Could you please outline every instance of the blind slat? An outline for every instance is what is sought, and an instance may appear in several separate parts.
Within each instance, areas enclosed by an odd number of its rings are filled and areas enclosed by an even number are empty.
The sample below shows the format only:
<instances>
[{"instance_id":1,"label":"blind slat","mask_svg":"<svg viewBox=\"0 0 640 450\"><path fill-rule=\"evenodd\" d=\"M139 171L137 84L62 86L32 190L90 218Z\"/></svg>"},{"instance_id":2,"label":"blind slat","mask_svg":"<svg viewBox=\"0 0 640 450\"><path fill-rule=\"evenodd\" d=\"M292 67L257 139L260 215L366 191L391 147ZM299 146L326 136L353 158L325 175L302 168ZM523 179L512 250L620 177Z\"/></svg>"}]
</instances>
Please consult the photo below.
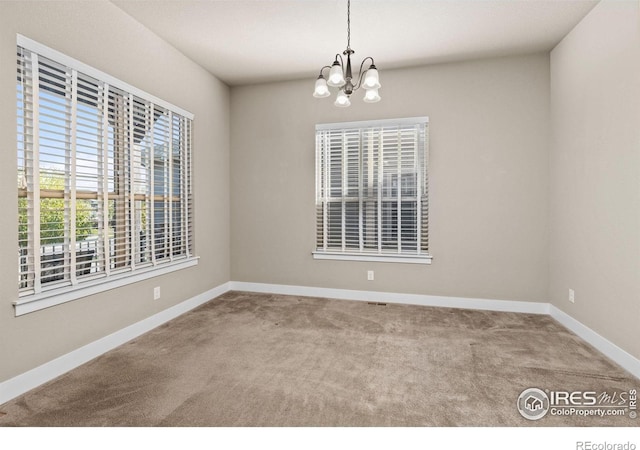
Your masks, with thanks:
<instances>
[{"instance_id":1,"label":"blind slat","mask_svg":"<svg viewBox=\"0 0 640 450\"><path fill-rule=\"evenodd\" d=\"M19 292L24 296L57 289L64 290L87 281L154 265L192 256L191 119L173 110L154 104L155 96L145 99L110 84L111 78L102 81L75 68L52 60L20 45L17 50L18 159L19 267Z\"/></svg>"},{"instance_id":2,"label":"blind slat","mask_svg":"<svg viewBox=\"0 0 640 450\"><path fill-rule=\"evenodd\" d=\"M316 127L316 251L323 252L382 254L390 253L420 255L428 255L427 150L427 138L428 118L414 118L365 123L359 128L356 123L351 123L346 127L339 124L320 125Z\"/></svg>"}]
</instances>

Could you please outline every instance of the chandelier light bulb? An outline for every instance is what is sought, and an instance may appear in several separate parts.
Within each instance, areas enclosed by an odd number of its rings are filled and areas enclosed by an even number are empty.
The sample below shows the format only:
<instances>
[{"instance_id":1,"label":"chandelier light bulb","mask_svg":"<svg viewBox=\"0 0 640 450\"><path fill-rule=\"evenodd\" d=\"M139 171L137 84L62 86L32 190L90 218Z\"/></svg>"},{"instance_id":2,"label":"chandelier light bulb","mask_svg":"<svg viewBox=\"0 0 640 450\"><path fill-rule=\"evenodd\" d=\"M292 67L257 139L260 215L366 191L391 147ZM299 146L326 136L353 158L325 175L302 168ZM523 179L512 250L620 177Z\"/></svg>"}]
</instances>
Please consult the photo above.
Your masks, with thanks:
<instances>
[{"instance_id":1,"label":"chandelier light bulb","mask_svg":"<svg viewBox=\"0 0 640 450\"><path fill-rule=\"evenodd\" d=\"M327 85L327 81L325 79L321 74L316 81L315 85L315 89L313 95L316 98L321 98L328 97L330 94L329 89Z\"/></svg>"},{"instance_id":2,"label":"chandelier light bulb","mask_svg":"<svg viewBox=\"0 0 640 450\"><path fill-rule=\"evenodd\" d=\"M379 82L379 76L376 67L372 64L365 74L364 81L362 86L366 89L379 89L381 86Z\"/></svg>"},{"instance_id":3,"label":"chandelier light bulb","mask_svg":"<svg viewBox=\"0 0 640 450\"><path fill-rule=\"evenodd\" d=\"M374 89L367 89L364 98L364 102L370 103L374 103L378 102L382 99L381 98L378 93L378 89Z\"/></svg>"},{"instance_id":4,"label":"chandelier light bulb","mask_svg":"<svg viewBox=\"0 0 640 450\"><path fill-rule=\"evenodd\" d=\"M337 97L335 102L335 106L342 107L346 107L350 106L350 100L348 96L343 92L345 91L340 91Z\"/></svg>"},{"instance_id":5,"label":"chandelier light bulb","mask_svg":"<svg viewBox=\"0 0 640 450\"><path fill-rule=\"evenodd\" d=\"M339 62L336 60L333 64L330 70L329 77L327 84L333 87L340 87L345 84L346 81L343 74L342 68Z\"/></svg>"}]
</instances>

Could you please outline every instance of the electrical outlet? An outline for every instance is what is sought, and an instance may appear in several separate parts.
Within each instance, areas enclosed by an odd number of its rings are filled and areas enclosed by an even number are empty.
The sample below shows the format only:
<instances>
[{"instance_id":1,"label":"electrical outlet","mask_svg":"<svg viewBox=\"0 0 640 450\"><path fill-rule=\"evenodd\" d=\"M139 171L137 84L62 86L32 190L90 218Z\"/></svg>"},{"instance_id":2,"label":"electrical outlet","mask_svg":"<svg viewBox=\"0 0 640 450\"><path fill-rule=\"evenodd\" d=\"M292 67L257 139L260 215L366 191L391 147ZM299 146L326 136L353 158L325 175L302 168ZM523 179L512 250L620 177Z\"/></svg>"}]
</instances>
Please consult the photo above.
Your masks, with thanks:
<instances>
[{"instance_id":1,"label":"electrical outlet","mask_svg":"<svg viewBox=\"0 0 640 450\"><path fill-rule=\"evenodd\" d=\"M367 273L367 280L369 281L373 281L374 279L374 272L373 270L369 270Z\"/></svg>"},{"instance_id":2,"label":"electrical outlet","mask_svg":"<svg viewBox=\"0 0 640 450\"><path fill-rule=\"evenodd\" d=\"M569 289L569 300L571 303L575 303L575 293L573 289Z\"/></svg>"},{"instance_id":3,"label":"electrical outlet","mask_svg":"<svg viewBox=\"0 0 640 450\"><path fill-rule=\"evenodd\" d=\"M154 300L156 300L160 299L161 295L161 290L159 286L154 288L153 293Z\"/></svg>"}]
</instances>

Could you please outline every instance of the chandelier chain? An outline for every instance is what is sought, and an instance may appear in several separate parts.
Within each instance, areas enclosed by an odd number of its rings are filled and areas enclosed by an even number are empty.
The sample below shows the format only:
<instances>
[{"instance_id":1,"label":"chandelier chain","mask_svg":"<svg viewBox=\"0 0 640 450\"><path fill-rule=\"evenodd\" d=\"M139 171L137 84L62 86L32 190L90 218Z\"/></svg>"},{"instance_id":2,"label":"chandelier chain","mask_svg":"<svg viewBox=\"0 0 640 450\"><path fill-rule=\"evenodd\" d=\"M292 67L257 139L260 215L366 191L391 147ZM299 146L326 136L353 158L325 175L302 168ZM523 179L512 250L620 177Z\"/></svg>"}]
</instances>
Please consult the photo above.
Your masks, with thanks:
<instances>
[{"instance_id":1,"label":"chandelier chain","mask_svg":"<svg viewBox=\"0 0 640 450\"><path fill-rule=\"evenodd\" d=\"M348 35L347 50L350 50L350 0L348 0L348 14L347 21Z\"/></svg>"}]
</instances>

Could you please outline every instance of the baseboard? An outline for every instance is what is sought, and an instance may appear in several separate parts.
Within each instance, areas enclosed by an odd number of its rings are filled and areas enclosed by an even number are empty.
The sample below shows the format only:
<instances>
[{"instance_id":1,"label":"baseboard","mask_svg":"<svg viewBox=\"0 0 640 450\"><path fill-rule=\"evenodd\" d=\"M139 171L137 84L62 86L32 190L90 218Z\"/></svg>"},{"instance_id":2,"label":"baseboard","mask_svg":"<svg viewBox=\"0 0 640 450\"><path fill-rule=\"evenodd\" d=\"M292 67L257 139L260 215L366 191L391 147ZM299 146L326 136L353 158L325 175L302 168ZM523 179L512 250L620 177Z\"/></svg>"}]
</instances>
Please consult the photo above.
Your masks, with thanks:
<instances>
[{"instance_id":1,"label":"baseboard","mask_svg":"<svg viewBox=\"0 0 640 450\"><path fill-rule=\"evenodd\" d=\"M73 369L175 318L230 290L230 283L227 282L140 321L55 359L4 382L0 383L0 405Z\"/></svg>"},{"instance_id":2,"label":"baseboard","mask_svg":"<svg viewBox=\"0 0 640 450\"><path fill-rule=\"evenodd\" d=\"M409 304L425 306L445 307L549 315L636 377L640 379L640 361L586 326L554 306L546 303L410 294L406 294L299 286L230 281L198 295L105 337L100 339L4 382L0 383L0 405L65 373L185 313L230 290L330 298L349 300Z\"/></svg>"},{"instance_id":3,"label":"baseboard","mask_svg":"<svg viewBox=\"0 0 640 450\"><path fill-rule=\"evenodd\" d=\"M231 281L231 290L279 294L286 295L294 295L363 301L369 301L442 307L483 310L537 314L549 314L549 303L544 303L472 298L393 293L373 291L366 291L313 287L240 282Z\"/></svg>"},{"instance_id":4,"label":"baseboard","mask_svg":"<svg viewBox=\"0 0 640 450\"><path fill-rule=\"evenodd\" d=\"M231 281L230 286L231 290L240 291L333 298L338 299L410 304L428 306L459 308L549 315L634 376L640 379L640 360L625 351L583 324L549 303L542 303L514 301L423 295L390 293L371 291L362 291L287 285L269 284Z\"/></svg>"},{"instance_id":5,"label":"baseboard","mask_svg":"<svg viewBox=\"0 0 640 450\"><path fill-rule=\"evenodd\" d=\"M569 315L555 306L550 304L550 316L574 333L594 347L610 359L619 365L639 379L640 379L640 360L633 356Z\"/></svg>"}]
</instances>

